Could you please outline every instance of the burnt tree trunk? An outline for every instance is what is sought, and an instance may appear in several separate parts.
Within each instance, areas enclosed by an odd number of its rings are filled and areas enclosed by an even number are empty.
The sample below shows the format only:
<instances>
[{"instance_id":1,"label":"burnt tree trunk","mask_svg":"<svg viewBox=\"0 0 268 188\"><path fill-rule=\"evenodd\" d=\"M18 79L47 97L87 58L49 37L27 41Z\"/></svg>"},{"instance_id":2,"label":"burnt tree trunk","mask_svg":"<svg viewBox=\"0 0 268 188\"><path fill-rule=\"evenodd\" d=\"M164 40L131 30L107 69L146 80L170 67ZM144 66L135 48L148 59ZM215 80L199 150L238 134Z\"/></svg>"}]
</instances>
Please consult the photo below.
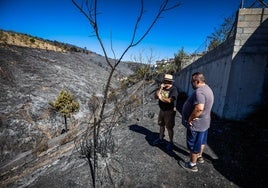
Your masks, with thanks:
<instances>
[{"instance_id":1,"label":"burnt tree trunk","mask_svg":"<svg viewBox=\"0 0 268 188\"><path fill-rule=\"evenodd\" d=\"M68 116L64 115L65 128L66 133L68 131L67 126L67 117Z\"/></svg>"}]
</instances>

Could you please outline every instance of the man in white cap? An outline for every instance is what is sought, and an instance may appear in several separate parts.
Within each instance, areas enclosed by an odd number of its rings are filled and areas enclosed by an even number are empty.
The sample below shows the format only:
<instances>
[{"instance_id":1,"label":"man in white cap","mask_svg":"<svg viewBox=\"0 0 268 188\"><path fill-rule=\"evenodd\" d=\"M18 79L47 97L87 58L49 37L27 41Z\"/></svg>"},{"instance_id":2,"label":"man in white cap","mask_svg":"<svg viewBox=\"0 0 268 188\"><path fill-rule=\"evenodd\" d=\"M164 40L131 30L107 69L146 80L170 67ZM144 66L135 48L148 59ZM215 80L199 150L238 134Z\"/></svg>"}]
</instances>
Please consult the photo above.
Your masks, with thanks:
<instances>
[{"instance_id":1,"label":"man in white cap","mask_svg":"<svg viewBox=\"0 0 268 188\"><path fill-rule=\"evenodd\" d=\"M176 105L177 98L178 94L177 88L173 85L174 79L173 81L173 76L169 74L165 74L163 81L159 88L156 92L156 98L159 99L159 103L160 110L158 118L158 125L160 126L159 137L153 143L153 145L157 145L163 143L164 143L163 137L164 139L165 128L167 129L169 138L169 142L167 146L166 145L166 149L171 150L172 150L174 144L173 143L174 130L173 129L175 125Z\"/></svg>"}]
</instances>

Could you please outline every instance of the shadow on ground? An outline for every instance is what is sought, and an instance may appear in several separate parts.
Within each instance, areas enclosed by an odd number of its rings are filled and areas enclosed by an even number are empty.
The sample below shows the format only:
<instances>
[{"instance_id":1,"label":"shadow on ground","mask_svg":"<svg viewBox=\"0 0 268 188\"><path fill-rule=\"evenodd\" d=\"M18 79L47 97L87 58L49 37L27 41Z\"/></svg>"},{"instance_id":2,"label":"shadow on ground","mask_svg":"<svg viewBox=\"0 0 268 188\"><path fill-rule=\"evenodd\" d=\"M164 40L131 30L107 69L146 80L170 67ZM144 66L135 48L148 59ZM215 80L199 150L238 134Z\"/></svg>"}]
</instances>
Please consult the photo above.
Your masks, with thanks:
<instances>
[{"instance_id":1,"label":"shadow on ground","mask_svg":"<svg viewBox=\"0 0 268 188\"><path fill-rule=\"evenodd\" d=\"M185 149L186 148L181 148L175 145L174 145L172 150L165 149L168 143L168 141L164 139L164 143L157 145L153 145L154 140L158 138L159 137L159 133L153 132L142 126L135 124L134 125L130 125L129 128L132 131L145 135L145 139L148 143L150 145L153 147L157 147L171 157L178 161L183 159L177 155L174 151L178 152L185 155L186 156L190 155L189 154Z\"/></svg>"},{"instance_id":2,"label":"shadow on ground","mask_svg":"<svg viewBox=\"0 0 268 188\"><path fill-rule=\"evenodd\" d=\"M268 186L266 173L268 156L267 153L267 141L264 140L268 138L263 134L267 134L267 130L259 124L253 124L249 122L234 122L226 121L214 118L212 121L211 126L208 137L208 144L218 157L218 160L212 160L214 168L229 180L233 182L241 187L266 187Z\"/></svg>"},{"instance_id":3,"label":"shadow on ground","mask_svg":"<svg viewBox=\"0 0 268 188\"><path fill-rule=\"evenodd\" d=\"M245 122L235 122L223 120L213 116L208 138L208 145L217 157L215 158L211 155L205 152L203 156L206 162L213 165L208 165L206 170L212 171L216 170L231 182L240 187L267 187L268 185L265 171L267 167L267 141L266 143L267 137L265 128L259 125ZM153 146L153 141L158 137L158 133L153 132L142 126L135 124L129 126L129 130L145 135L145 139L149 145ZM175 145L172 151L170 151L165 148L167 141L166 143L156 146L168 155L178 161L183 159L176 153L182 154L187 157L189 156L188 150L184 147ZM208 169L213 168L215 169Z\"/></svg>"}]
</instances>

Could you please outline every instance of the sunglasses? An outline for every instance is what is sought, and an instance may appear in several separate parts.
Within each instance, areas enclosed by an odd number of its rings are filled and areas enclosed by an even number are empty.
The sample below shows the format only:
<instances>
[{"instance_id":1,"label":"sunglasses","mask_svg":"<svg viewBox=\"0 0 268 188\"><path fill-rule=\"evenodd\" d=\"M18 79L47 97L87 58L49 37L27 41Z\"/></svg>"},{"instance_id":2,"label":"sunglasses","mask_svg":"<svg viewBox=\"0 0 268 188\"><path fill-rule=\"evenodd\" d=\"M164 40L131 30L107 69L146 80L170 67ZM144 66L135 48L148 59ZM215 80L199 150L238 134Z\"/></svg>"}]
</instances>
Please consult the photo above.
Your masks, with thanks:
<instances>
[{"instance_id":1,"label":"sunglasses","mask_svg":"<svg viewBox=\"0 0 268 188\"><path fill-rule=\"evenodd\" d=\"M163 81L164 84L172 84L172 82L168 81Z\"/></svg>"}]
</instances>

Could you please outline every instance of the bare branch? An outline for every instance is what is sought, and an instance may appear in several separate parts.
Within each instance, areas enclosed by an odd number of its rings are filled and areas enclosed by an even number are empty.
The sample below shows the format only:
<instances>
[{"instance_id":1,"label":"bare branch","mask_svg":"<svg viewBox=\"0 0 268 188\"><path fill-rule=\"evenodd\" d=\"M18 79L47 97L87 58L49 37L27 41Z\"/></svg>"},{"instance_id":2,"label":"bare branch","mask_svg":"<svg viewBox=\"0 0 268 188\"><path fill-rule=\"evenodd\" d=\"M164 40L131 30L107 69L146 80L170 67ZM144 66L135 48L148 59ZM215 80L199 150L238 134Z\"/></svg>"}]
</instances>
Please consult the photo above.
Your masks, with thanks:
<instances>
[{"instance_id":1,"label":"bare branch","mask_svg":"<svg viewBox=\"0 0 268 188\"><path fill-rule=\"evenodd\" d=\"M116 57L115 52L113 48L112 36L112 32L110 36L111 44L111 50L113 54L113 56L116 62Z\"/></svg>"},{"instance_id":2,"label":"bare branch","mask_svg":"<svg viewBox=\"0 0 268 188\"><path fill-rule=\"evenodd\" d=\"M75 8L78 8L81 13L89 20L91 26L94 28L95 22L95 20L93 16L92 15L93 10L90 8L89 9L88 2L87 0L86 2L87 8L89 12L88 14L85 12L83 6L84 8L84 2L83 0L80 6L75 0L72 0L73 4L77 7Z\"/></svg>"},{"instance_id":3,"label":"bare branch","mask_svg":"<svg viewBox=\"0 0 268 188\"><path fill-rule=\"evenodd\" d=\"M114 73L117 67L126 53L127 53L129 49L139 44L149 33L153 27L160 18L163 13L179 6L181 3L176 3L172 5L169 5L170 0L164 0L155 16L152 21L141 35L140 37L137 37L137 32L144 14L144 0L141 0L141 7L135 23L132 36L128 45L121 55L120 58L113 63L111 63L109 59L103 42L99 32L98 23L97 16L98 18L97 10L97 6L98 0L72 0L73 3L78 9L88 20L94 31L96 37L99 43L104 54L105 59L107 64L110 68L108 77L104 88L103 95L103 100L93 95L89 101L89 106L92 114L89 125L84 136L80 142L81 154L86 156L89 163L93 183L93 187L96 187L96 183L98 172L98 154L101 154L104 158L108 151L113 152L114 148L114 141L112 135L112 128L116 125L118 121L123 115L120 111L123 109L131 108L135 105L140 105L140 97L134 96L129 100L121 101L120 100L121 104L115 105L114 111L107 117L109 123L108 126L104 120L107 118L104 115L106 104L107 103L110 86L111 81ZM113 47L112 38L111 36L111 49L114 57L116 57ZM76 2L81 2L81 5L80 5Z\"/></svg>"},{"instance_id":4,"label":"bare branch","mask_svg":"<svg viewBox=\"0 0 268 188\"><path fill-rule=\"evenodd\" d=\"M180 6L181 3L175 3L171 6L168 6L170 0L164 0L158 12L155 16L152 22L141 36L141 37L136 40L136 42L135 43L136 34L137 30L143 14L144 13L143 0L141 0L141 7L139 15L137 18L133 33L132 38L128 46L122 54L118 61L117 62L118 65L122 59L126 53L127 53L129 49L139 44L149 33L153 27L159 19L161 15L165 12L173 9L179 6Z\"/></svg>"}]
</instances>

